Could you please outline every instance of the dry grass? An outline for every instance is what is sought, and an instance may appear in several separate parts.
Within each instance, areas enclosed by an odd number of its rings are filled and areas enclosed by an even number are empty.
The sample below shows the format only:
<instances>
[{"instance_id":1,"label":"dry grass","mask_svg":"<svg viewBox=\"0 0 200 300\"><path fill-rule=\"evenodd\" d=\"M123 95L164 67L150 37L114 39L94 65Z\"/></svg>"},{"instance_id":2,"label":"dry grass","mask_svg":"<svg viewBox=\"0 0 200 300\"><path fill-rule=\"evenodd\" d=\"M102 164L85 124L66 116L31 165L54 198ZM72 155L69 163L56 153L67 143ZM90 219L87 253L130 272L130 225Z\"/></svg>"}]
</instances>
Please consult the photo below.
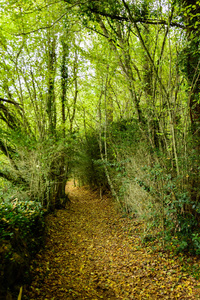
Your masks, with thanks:
<instances>
[{"instance_id":1,"label":"dry grass","mask_svg":"<svg viewBox=\"0 0 200 300\"><path fill-rule=\"evenodd\" d=\"M161 214L161 203L154 198L152 194L146 191L143 186L139 184L137 180L144 182L146 186L151 187L155 187L155 182L152 181L143 167L150 165L150 158L143 149L139 149L137 153L136 153L131 157L129 156L125 167L127 176L123 180L121 184L122 190L123 204L126 210L135 212L140 219L144 219L148 222L153 222L155 217ZM130 151L127 152L131 153Z\"/></svg>"}]
</instances>

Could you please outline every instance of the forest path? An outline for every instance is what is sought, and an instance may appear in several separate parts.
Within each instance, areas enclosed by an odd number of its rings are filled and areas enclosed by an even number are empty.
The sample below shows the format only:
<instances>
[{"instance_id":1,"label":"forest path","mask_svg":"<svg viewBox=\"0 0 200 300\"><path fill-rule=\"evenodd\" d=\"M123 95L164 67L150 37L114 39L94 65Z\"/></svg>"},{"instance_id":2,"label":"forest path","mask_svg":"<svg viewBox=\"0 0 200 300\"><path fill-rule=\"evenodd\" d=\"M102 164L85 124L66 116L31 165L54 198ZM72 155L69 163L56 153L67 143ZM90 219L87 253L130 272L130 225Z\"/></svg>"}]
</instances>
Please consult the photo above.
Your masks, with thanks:
<instances>
[{"instance_id":1,"label":"forest path","mask_svg":"<svg viewBox=\"0 0 200 300\"><path fill-rule=\"evenodd\" d=\"M193 278L180 272L180 266L177 258L170 258L166 253L152 252L150 247L142 247L138 232L142 225L133 219L123 218L121 214L117 212L111 200L105 196L99 200L99 195L85 187L75 187L71 182L66 186L72 204L64 210L58 210L55 216L49 214L47 221L49 231L46 246L37 256L32 265L34 280L22 299L35 300L48 300L97 299L113 300L121 299L125 300L136 299L144 300L149 299L198 299L197 290L194 286L196 282Z\"/></svg>"}]
</instances>

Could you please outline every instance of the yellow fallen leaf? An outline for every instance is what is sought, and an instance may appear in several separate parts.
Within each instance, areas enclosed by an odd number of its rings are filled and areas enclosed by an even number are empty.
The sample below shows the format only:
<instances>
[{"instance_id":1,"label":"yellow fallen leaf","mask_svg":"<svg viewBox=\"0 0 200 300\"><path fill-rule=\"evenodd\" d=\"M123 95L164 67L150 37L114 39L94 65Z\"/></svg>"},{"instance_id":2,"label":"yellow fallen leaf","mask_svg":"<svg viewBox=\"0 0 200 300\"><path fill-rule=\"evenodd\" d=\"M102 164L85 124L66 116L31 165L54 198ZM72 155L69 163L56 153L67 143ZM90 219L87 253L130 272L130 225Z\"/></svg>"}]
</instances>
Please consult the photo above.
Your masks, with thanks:
<instances>
[{"instance_id":1,"label":"yellow fallen leaf","mask_svg":"<svg viewBox=\"0 0 200 300\"><path fill-rule=\"evenodd\" d=\"M80 271L81 272L82 272L84 267L84 263L82 266L81 264Z\"/></svg>"}]
</instances>

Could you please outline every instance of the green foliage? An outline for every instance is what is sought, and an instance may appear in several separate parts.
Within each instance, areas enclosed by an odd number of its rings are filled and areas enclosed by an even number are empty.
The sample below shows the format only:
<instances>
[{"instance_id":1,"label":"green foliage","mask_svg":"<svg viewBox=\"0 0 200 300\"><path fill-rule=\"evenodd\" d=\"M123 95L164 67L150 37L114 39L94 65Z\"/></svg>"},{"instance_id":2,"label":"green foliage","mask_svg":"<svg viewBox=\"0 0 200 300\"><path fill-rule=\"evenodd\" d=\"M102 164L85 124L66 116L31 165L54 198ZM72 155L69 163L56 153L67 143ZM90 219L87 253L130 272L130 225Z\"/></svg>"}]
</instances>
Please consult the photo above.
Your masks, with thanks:
<instances>
[{"instance_id":1,"label":"green foliage","mask_svg":"<svg viewBox=\"0 0 200 300\"><path fill-rule=\"evenodd\" d=\"M150 217L150 211L154 211L153 218L150 223L150 228L160 228L163 235L162 238L164 239L166 247L172 249L177 253L184 252L200 255L200 239L199 235L200 209L200 205L198 201L192 200L190 190L182 190L180 187L180 182L184 179L179 176L172 178L171 174L169 174L159 165L152 166L154 167L143 168L147 173L143 180L136 179L136 181L144 190L152 195L156 199L157 205L150 208L149 215ZM147 179L149 176L151 185L147 184L148 180Z\"/></svg>"},{"instance_id":2,"label":"green foliage","mask_svg":"<svg viewBox=\"0 0 200 300\"><path fill-rule=\"evenodd\" d=\"M75 176L78 175L77 178L78 177L82 184L87 184L93 187L108 187L108 184L106 178L102 160L101 159L99 146L98 139L96 135L96 133L88 133L86 136L85 141L83 141L78 149L77 155L75 157L74 170Z\"/></svg>"},{"instance_id":3,"label":"green foliage","mask_svg":"<svg viewBox=\"0 0 200 300\"><path fill-rule=\"evenodd\" d=\"M109 127L109 132L111 140L119 149L130 147L137 146L138 142L142 142L141 137L139 125L137 120L132 118L128 119L122 119L118 121L114 122L111 123Z\"/></svg>"},{"instance_id":4,"label":"green foliage","mask_svg":"<svg viewBox=\"0 0 200 300\"><path fill-rule=\"evenodd\" d=\"M105 138L103 134L101 143L102 147L103 159L100 154L99 141L98 133L87 133L85 140L80 146L78 154L76 157L74 170L81 180L82 183L88 184L92 186L108 188L108 183L105 172L105 167L108 169L110 174L114 181L115 187L119 194L123 193L123 187L122 182L126 175L125 166L129 159L122 158L119 160L117 156L118 151L126 151L127 147L133 146L133 144L136 146L140 139L138 125L136 120L129 119L125 120L121 120L117 122L113 122L109 125L108 134L106 138L106 142L107 152L105 158Z\"/></svg>"},{"instance_id":5,"label":"green foliage","mask_svg":"<svg viewBox=\"0 0 200 300\"><path fill-rule=\"evenodd\" d=\"M199 67L198 62L200 58L199 50L199 37L193 37L195 38L188 40L184 48L181 52L179 56L179 66L181 70L189 81L191 85L195 74L194 72L197 72L198 74Z\"/></svg>"},{"instance_id":6,"label":"green foliage","mask_svg":"<svg viewBox=\"0 0 200 300\"><path fill-rule=\"evenodd\" d=\"M20 197L20 199L13 197L9 201L8 197L4 195L5 202L0 202L0 258L1 262L0 269L0 282L2 295L6 294L8 290L13 293L14 296L17 297L16 293L15 286L21 286L24 284L30 283L30 261L41 248L44 244L44 235L45 229L44 212L40 203L31 201L26 197Z\"/></svg>"},{"instance_id":7,"label":"green foliage","mask_svg":"<svg viewBox=\"0 0 200 300\"><path fill-rule=\"evenodd\" d=\"M27 250L32 254L36 253L42 243L44 231L44 211L43 211L40 203L34 202L29 200L25 201L21 201L16 198L10 202L5 202L0 204L0 232L2 240L10 240L14 243L16 236L20 236L27 247Z\"/></svg>"},{"instance_id":8,"label":"green foliage","mask_svg":"<svg viewBox=\"0 0 200 300\"><path fill-rule=\"evenodd\" d=\"M165 238L168 243L172 243L173 247L176 252L189 252L193 254L200 254L200 244L199 229L198 231L199 225L200 207L198 203L193 202L189 196L188 192L184 192L180 193L176 192L172 201L172 198L166 202L165 207L166 205L165 228Z\"/></svg>"}]
</instances>

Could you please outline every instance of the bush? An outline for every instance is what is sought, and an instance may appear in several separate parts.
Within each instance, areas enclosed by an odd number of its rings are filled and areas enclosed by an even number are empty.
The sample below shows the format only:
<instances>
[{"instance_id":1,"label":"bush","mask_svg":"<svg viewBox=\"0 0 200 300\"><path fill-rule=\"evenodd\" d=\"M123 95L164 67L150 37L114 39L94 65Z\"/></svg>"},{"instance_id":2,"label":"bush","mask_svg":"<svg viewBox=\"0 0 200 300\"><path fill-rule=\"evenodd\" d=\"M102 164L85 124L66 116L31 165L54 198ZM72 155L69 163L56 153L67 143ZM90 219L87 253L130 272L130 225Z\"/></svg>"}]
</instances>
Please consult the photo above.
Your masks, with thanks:
<instances>
[{"instance_id":1,"label":"bush","mask_svg":"<svg viewBox=\"0 0 200 300\"><path fill-rule=\"evenodd\" d=\"M40 241L43 235L44 227L44 223L43 216L44 212L41 207L41 204L36 202L30 201L21 201L16 198L10 202L1 203L0 210L0 228L1 238L5 240L12 240L12 239L17 230L23 239L26 243L30 253L34 253L36 251L37 245L39 245L41 241Z\"/></svg>"},{"instance_id":2,"label":"bush","mask_svg":"<svg viewBox=\"0 0 200 300\"><path fill-rule=\"evenodd\" d=\"M180 192L176 191L173 194L173 201L172 197L166 208L166 214L165 225L166 231L165 235L166 240L172 244L176 252L188 252L192 254L200 254L200 248L199 225L199 204L194 202L187 191Z\"/></svg>"},{"instance_id":3,"label":"bush","mask_svg":"<svg viewBox=\"0 0 200 300\"><path fill-rule=\"evenodd\" d=\"M10 292L16 297L20 286L29 281L29 264L33 256L41 247L43 243L44 231L44 212L41 208L41 204L31 201L21 201L16 198L9 202L4 202L0 204L0 259L1 263L0 268L0 288L3 298L0 299L6 299L8 292Z\"/></svg>"}]
</instances>

